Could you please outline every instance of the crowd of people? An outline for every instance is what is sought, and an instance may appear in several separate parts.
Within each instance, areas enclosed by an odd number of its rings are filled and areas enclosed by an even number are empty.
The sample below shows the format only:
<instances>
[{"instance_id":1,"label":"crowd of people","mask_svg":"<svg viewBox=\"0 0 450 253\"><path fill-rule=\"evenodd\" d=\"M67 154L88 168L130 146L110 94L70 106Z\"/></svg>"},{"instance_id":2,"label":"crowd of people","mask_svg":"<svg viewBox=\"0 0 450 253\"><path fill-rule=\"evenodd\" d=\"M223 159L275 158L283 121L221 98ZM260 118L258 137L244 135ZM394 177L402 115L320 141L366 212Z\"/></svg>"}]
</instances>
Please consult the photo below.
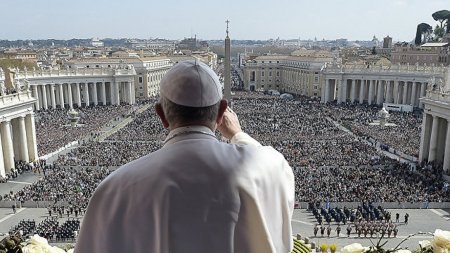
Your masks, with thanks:
<instances>
[{"instance_id":1,"label":"crowd of people","mask_svg":"<svg viewBox=\"0 0 450 253\"><path fill-rule=\"evenodd\" d=\"M407 155L418 157L418 155L420 144L420 135L422 123L422 116L420 112L404 112L390 111L390 116L387 120L388 123L395 124L389 126L373 125L369 125L379 119L379 115L380 108L375 106L362 105L356 104L347 104L345 103L340 105L332 104L324 108L327 113L332 119L340 122L351 130L356 134L363 137L370 138L389 147L391 147Z\"/></svg>"},{"instance_id":2,"label":"crowd of people","mask_svg":"<svg viewBox=\"0 0 450 253\"><path fill-rule=\"evenodd\" d=\"M89 168L82 168L62 167L55 165L46 165L43 170L44 175L41 179L17 192L3 195L3 200L10 201L17 201L21 202L28 201L45 201L52 202L56 208L61 209L64 214L64 209L69 210L71 208L80 210L80 214L86 208L89 200L93 192L97 186L110 172L107 168L97 168L93 169ZM55 209L54 213L58 212Z\"/></svg>"},{"instance_id":3,"label":"crowd of people","mask_svg":"<svg viewBox=\"0 0 450 253\"><path fill-rule=\"evenodd\" d=\"M48 217L38 224L33 220L24 220L20 221L18 225L12 227L9 231L10 235L20 234L22 237L27 238L32 235L36 234L50 241L54 241L58 242L65 241L74 241L78 232L80 228L80 220L70 218L64 221L64 223L60 225L58 219L55 217Z\"/></svg>"},{"instance_id":4,"label":"crowd of people","mask_svg":"<svg viewBox=\"0 0 450 253\"><path fill-rule=\"evenodd\" d=\"M114 167L120 166L159 149L161 145L161 141L133 141L114 141L92 142L87 143L76 149L71 150L69 153L58 157L57 164L71 166L91 166Z\"/></svg>"},{"instance_id":5,"label":"crowd of people","mask_svg":"<svg viewBox=\"0 0 450 253\"><path fill-rule=\"evenodd\" d=\"M39 156L42 156L51 153L72 142L80 140L97 131L107 123L113 119L129 114L131 111L131 105L122 105L118 106L99 106L75 109L79 114L79 123L80 127L71 127L68 114L68 109L42 110L36 113L36 133L38 152Z\"/></svg>"},{"instance_id":6,"label":"crowd of people","mask_svg":"<svg viewBox=\"0 0 450 253\"><path fill-rule=\"evenodd\" d=\"M342 208L337 207L333 208L327 207L320 207L320 203L316 202L310 202L308 205L308 210L311 211L317 223L313 228L314 236L318 237L319 230L321 238L325 236L330 237L333 230L337 231L335 236L340 237L341 231L344 236L349 237L353 234L358 238L375 237L396 237L398 233L398 225L407 225L409 221L409 213L404 213L404 222L400 221L400 213L395 213L395 220L390 211L387 210L380 206L375 207L373 204L364 202L356 208L352 209L345 206ZM337 227L334 229L332 227L332 222Z\"/></svg>"},{"instance_id":7,"label":"crowd of people","mask_svg":"<svg viewBox=\"0 0 450 253\"><path fill-rule=\"evenodd\" d=\"M359 137L341 130L333 121L369 122L375 118L378 110L361 106L324 105L315 100L300 98L293 100L287 100L258 93L237 92L233 100L233 110L238 114L243 130L248 133L264 145L271 145L286 157L294 171L296 178L296 201L324 201L338 202L342 201L399 202L435 202L450 201L450 192L442 178L442 171L437 170L434 164L421 164L414 166L403 164L382 155L373 146L369 145ZM104 167L119 166L145 155L160 148L167 133L163 128L152 107L140 114L134 115L135 120L102 142L89 142L65 155L59 157L57 164L69 166L99 166ZM419 118L412 114L399 114L390 118L403 129L391 128L399 135L416 131ZM398 138L396 145L407 147L411 145L413 137L405 144ZM351 116L354 109L356 117ZM411 122L402 125L402 121ZM367 109L368 113L363 112Z\"/></svg>"}]
</instances>

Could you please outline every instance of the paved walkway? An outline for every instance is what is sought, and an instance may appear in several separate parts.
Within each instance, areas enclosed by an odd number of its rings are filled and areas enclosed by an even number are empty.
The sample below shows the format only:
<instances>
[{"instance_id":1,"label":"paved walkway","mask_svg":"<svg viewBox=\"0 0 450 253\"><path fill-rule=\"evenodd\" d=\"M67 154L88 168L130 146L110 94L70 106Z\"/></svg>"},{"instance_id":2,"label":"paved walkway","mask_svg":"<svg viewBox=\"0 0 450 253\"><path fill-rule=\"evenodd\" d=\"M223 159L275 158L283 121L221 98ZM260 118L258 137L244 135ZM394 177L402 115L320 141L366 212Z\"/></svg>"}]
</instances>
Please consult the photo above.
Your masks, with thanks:
<instances>
[{"instance_id":1,"label":"paved walkway","mask_svg":"<svg viewBox=\"0 0 450 253\"><path fill-rule=\"evenodd\" d=\"M387 238L382 241L389 241L385 247L386 249L394 247L403 239L410 235L420 231L425 232L433 232L437 229L449 230L450 226L450 209L391 209L392 216L395 217L395 213L400 213L400 222L398 225L399 232L397 238ZM319 236L315 237L314 238L313 229L316 223L317 223L312 213L303 210L295 210L294 213L292 223L294 235L298 233L304 237L308 237L318 245L323 244L337 244L338 250L344 246L355 242L360 243L364 246L371 246L372 242L376 244L379 238L358 238L354 230L349 239L346 234L346 226L342 226L340 237L337 237L336 229L337 225L333 223L331 224L332 230L331 237L321 237L319 232ZM432 239L432 235L418 235L402 244L403 247L407 247L411 250L419 249L418 242L422 240L428 240ZM406 226L403 222L403 216L407 213L410 215L408 224Z\"/></svg>"}]
</instances>

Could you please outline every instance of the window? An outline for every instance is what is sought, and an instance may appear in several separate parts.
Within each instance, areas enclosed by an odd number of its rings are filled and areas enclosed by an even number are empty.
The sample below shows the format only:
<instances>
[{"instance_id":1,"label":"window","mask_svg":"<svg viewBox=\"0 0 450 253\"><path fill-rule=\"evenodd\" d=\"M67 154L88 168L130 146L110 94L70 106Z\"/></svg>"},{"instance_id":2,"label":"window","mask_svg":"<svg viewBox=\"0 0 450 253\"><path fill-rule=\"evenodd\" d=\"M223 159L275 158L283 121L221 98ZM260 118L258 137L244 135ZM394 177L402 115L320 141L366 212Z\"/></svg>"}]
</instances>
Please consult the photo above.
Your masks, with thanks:
<instances>
[{"instance_id":1,"label":"window","mask_svg":"<svg viewBox=\"0 0 450 253\"><path fill-rule=\"evenodd\" d=\"M319 77L317 76L315 76L314 80L315 82L319 82Z\"/></svg>"},{"instance_id":2,"label":"window","mask_svg":"<svg viewBox=\"0 0 450 253\"><path fill-rule=\"evenodd\" d=\"M272 71L269 71L269 76L272 76Z\"/></svg>"},{"instance_id":3,"label":"window","mask_svg":"<svg viewBox=\"0 0 450 253\"><path fill-rule=\"evenodd\" d=\"M261 72L261 76L265 76L265 72L263 72L265 71Z\"/></svg>"},{"instance_id":4,"label":"window","mask_svg":"<svg viewBox=\"0 0 450 253\"><path fill-rule=\"evenodd\" d=\"M143 78L141 77L139 77L139 83L142 83L143 82Z\"/></svg>"},{"instance_id":5,"label":"window","mask_svg":"<svg viewBox=\"0 0 450 253\"><path fill-rule=\"evenodd\" d=\"M277 77L281 76L280 75L280 72L278 70L277 72Z\"/></svg>"}]
</instances>

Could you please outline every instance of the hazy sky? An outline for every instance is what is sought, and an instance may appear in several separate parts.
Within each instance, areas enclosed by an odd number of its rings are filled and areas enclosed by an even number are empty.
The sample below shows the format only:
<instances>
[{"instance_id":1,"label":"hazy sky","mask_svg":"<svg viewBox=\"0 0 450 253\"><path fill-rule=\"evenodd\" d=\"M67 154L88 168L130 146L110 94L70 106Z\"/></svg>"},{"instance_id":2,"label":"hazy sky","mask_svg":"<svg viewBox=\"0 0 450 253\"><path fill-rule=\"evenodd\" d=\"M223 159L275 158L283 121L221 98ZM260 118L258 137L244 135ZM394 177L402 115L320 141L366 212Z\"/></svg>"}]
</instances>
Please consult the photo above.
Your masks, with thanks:
<instances>
[{"instance_id":1,"label":"hazy sky","mask_svg":"<svg viewBox=\"0 0 450 253\"><path fill-rule=\"evenodd\" d=\"M370 40L375 34L379 39L389 34L396 41L410 41L414 39L417 25L422 22L430 23L434 28L436 23L431 16L433 12L443 9L450 9L450 0L227 0L163 0L159 1L149 0L18 0L0 0L1 11L0 16L0 39L45 39L49 38L60 39L104 37L117 38L156 38L181 39L196 34L199 39L223 39L225 34L225 20L230 19L230 35L232 39L266 39L279 37L283 39L299 38L304 39L328 39L347 38L351 40Z\"/></svg>"}]
</instances>

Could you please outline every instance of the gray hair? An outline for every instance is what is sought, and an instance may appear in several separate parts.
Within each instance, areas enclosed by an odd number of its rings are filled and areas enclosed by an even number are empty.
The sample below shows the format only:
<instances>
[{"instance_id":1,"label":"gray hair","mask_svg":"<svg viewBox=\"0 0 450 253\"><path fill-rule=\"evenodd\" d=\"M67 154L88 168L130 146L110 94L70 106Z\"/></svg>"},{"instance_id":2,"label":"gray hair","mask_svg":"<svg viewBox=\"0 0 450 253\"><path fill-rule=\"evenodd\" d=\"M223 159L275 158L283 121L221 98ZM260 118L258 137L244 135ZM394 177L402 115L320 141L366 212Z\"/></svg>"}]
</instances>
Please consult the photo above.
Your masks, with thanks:
<instances>
[{"instance_id":1,"label":"gray hair","mask_svg":"<svg viewBox=\"0 0 450 253\"><path fill-rule=\"evenodd\" d=\"M160 99L160 103L164 112L166 118L168 122L172 124L176 123L181 124L197 123L212 124L216 120L220 106L220 102L208 107L191 107L179 105L174 103L161 95Z\"/></svg>"}]
</instances>

